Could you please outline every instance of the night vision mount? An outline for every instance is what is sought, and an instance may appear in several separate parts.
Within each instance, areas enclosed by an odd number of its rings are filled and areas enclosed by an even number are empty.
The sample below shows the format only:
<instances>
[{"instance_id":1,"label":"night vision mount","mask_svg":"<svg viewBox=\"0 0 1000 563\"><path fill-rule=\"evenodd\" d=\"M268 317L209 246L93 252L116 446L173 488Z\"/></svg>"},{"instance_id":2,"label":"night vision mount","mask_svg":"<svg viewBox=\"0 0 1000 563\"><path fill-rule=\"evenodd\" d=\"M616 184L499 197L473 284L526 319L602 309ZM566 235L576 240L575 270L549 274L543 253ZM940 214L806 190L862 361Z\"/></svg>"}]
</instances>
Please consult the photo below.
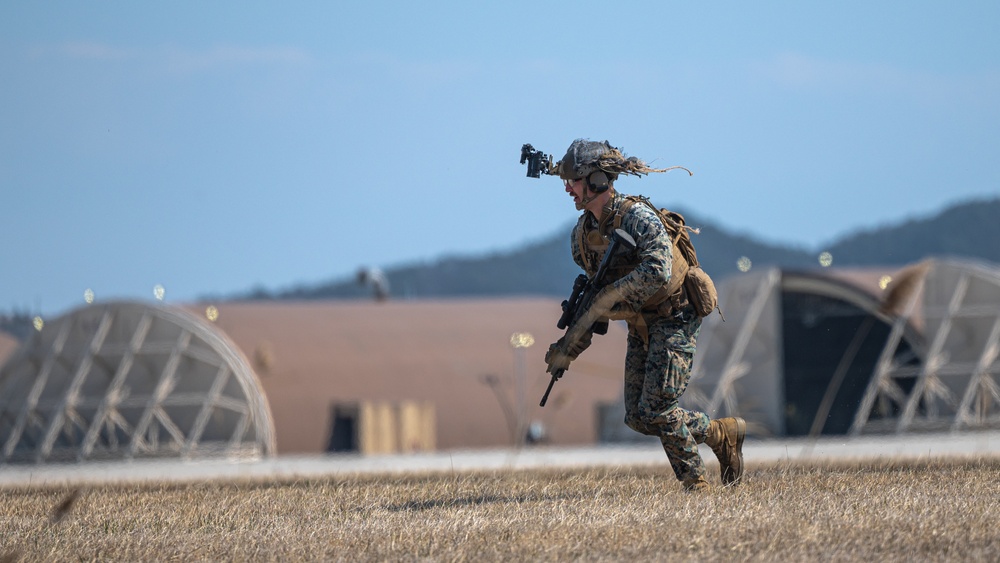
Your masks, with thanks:
<instances>
[{"instance_id":1,"label":"night vision mount","mask_svg":"<svg viewBox=\"0 0 1000 563\"><path fill-rule=\"evenodd\" d=\"M548 174L552 166L552 157L534 149L531 144L524 144L521 149L520 164L527 164L527 177L539 178L542 173Z\"/></svg>"}]
</instances>

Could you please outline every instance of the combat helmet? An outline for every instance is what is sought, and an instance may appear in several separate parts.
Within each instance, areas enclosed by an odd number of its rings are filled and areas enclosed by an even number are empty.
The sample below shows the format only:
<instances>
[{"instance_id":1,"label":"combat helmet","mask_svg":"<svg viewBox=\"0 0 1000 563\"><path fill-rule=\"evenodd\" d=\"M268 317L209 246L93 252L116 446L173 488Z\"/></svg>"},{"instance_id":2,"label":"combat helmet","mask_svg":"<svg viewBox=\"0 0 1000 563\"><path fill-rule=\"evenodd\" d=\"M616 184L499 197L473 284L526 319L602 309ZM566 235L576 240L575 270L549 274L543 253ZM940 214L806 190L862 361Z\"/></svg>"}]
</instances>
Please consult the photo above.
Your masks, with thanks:
<instances>
[{"instance_id":1,"label":"combat helmet","mask_svg":"<svg viewBox=\"0 0 1000 563\"><path fill-rule=\"evenodd\" d=\"M575 180L586 177L590 190L598 194L607 190L620 174L641 176L653 172L664 172L669 169L655 169L648 166L641 160L635 157L626 157L618 148L611 146L608 141L599 142L582 139L572 141L565 155L554 167L554 173L564 180Z\"/></svg>"}]
</instances>

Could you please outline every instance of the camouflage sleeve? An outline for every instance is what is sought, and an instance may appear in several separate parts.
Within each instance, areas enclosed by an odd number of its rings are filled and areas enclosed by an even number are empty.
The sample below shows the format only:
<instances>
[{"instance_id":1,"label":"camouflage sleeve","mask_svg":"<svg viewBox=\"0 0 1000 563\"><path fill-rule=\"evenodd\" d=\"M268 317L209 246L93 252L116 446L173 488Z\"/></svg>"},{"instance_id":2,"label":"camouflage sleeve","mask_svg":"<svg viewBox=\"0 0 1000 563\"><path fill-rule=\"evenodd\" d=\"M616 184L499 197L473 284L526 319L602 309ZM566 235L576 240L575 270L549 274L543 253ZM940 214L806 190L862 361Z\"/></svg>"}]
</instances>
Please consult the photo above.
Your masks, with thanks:
<instances>
[{"instance_id":1,"label":"camouflage sleeve","mask_svg":"<svg viewBox=\"0 0 1000 563\"><path fill-rule=\"evenodd\" d=\"M638 203L631 206L627 213L622 217L621 228L631 235L636 242L639 264L633 271L615 282L615 286L621 293L625 301L633 310L637 310L662 286L669 281L672 267L672 244L666 229L652 210L645 205Z\"/></svg>"}]
</instances>

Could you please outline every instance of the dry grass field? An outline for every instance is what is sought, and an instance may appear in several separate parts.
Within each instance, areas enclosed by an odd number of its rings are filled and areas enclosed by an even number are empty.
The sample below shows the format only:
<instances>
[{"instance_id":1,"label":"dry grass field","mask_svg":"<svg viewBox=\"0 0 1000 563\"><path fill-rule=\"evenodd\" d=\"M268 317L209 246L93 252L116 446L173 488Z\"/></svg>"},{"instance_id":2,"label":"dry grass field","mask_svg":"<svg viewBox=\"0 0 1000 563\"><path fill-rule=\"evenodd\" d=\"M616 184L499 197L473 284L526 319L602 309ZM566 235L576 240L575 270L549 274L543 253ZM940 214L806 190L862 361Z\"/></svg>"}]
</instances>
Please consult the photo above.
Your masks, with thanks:
<instances>
[{"instance_id":1,"label":"dry grass field","mask_svg":"<svg viewBox=\"0 0 1000 563\"><path fill-rule=\"evenodd\" d=\"M809 561L1000 561L1000 460L994 459L845 463L780 463L750 466L743 486L700 494L683 493L666 466L611 469L552 470L334 477L304 481L215 483L151 486L103 486L77 490L23 487L0 489L0 561L154 560L531 561Z\"/></svg>"}]
</instances>

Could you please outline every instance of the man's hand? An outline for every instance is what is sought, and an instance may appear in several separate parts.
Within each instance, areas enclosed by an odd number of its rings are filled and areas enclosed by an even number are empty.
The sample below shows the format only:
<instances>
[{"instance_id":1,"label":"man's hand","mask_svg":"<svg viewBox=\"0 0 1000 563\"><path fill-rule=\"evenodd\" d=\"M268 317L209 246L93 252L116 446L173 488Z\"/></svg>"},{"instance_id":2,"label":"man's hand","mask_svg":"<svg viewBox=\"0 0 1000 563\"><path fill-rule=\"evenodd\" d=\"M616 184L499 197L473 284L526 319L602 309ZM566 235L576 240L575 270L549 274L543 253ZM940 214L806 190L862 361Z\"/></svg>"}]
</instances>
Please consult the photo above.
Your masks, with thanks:
<instances>
[{"instance_id":1,"label":"man's hand","mask_svg":"<svg viewBox=\"0 0 1000 563\"><path fill-rule=\"evenodd\" d=\"M550 365L546 372L550 373L556 369L568 369L569 364L578 357L580 353L587 349L592 344L593 333L588 331L581 338L568 343L565 335L555 343L551 344L545 356L545 361Z\"/></svg>"},{"instance_id":2,"label":"man's hand","mask_svg":"<svg viewBox=\"0 0 1000 563\"><path fill-rule=\"evenodd\" d=\"M597 322L605 319L614 306L622 300L622 295L616 287L609 285L599 292L585 312L569 330L563 338L568 342L574 342L588 340L592 335L591 327ZM589 346L589 340L584 346Z\"/></svg>"},{"instance_id":3,"label":"man's hand","mask_svg":"<svg viewBox=\"0 0 1000 563\"><path fill-rule=\"evenodd\" d=\"M567 370L573 359L569 355L560 345L561 341L551 344L545 356L545 360L548 365L546 373L554 373L558 370Z\"/></svg>"}]
</instances>

